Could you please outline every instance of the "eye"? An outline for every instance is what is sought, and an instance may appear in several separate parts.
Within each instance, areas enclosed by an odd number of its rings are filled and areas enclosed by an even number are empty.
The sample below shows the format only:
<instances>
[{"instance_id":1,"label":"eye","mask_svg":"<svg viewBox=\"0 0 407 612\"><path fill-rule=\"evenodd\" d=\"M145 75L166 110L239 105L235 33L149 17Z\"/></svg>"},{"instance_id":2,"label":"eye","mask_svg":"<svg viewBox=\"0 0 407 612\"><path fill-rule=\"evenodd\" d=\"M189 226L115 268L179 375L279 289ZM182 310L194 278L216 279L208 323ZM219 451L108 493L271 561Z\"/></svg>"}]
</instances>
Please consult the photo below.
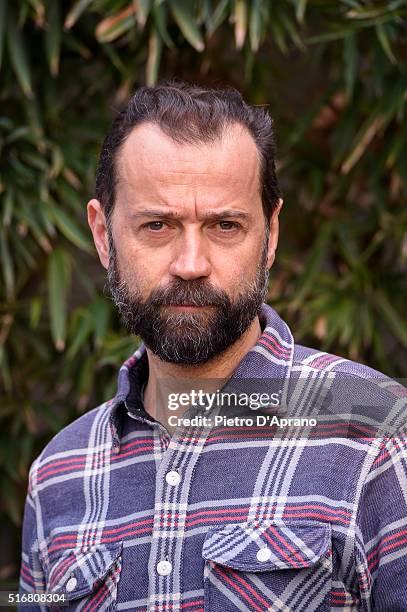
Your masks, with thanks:
<instances>
[{"instance_id":1,"label":"eye","mask_svg":"<svg viewBox=\"0 0 407 612\"><path fill-rule=\"evenodd\" d=\"M224 231L228 231L236 229L239 227L239 224L235 222L224 220L226 221L220 221L218 224L221 230Z\"/></svg>"},{"instance_id":2,"label":"eye","mask_svg":"<svg viewBox=\"0 0 407 612\"><path fill-rule=\"evenodd\" d=\"M153 221L148 223L143 226L144 227L150 230L154 231L158 231L164 228L164 223L161 221Z\"/></svg>"}]
</instances>

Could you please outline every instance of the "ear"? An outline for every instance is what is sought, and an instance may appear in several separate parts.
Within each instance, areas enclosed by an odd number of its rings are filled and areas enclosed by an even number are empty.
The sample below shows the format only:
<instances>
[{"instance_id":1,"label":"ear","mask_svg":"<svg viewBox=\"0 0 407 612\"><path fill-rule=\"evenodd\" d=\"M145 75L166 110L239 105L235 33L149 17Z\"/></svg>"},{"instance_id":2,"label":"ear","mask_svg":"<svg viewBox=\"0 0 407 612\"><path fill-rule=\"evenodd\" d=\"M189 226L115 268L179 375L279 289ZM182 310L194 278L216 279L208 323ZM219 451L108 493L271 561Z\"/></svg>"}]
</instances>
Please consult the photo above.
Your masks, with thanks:
<instances>
[{"instance_id":1,"label":"ear","mask_svg":"<svg viewBox=\"0 0 407 612\"><path fill-rule=\"evenodd\" d=\"M88 222L92 232L95 245L101 262L105 269L107 269L109 264L109 246L107 228L105 216L100 203L97 199L91 199L87 205L87 210Z\"/></svg>"},{"instance_id":2,"label":"ear","mask_svg":"<svg viewBox=\"0 0 407 612\"><path fill-rule=\"evenodd\" d=\"M268 254L267 265L270 270L274 262L275 258L275 253L277 248L279 232L279 224L278 217L283 204L283 199L279 198L277 206L273 212L270 217L270 228L268 250Z\"/></svg>"}]
</instances>

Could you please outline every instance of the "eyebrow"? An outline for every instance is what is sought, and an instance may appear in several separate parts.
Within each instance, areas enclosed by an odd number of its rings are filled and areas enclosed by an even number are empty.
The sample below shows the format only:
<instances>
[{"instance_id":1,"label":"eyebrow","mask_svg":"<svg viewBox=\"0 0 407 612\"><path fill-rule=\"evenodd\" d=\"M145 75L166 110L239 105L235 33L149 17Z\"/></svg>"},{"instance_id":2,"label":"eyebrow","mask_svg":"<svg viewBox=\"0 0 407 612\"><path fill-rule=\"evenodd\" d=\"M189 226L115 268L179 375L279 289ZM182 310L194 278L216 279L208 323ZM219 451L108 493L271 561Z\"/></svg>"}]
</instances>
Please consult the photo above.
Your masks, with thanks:
<instances>
[{"instance_id":1,"label":"eyebrow","mask_svg":"<svg viewBox=\"0 0 407 612\"><path fill-rule=\"evenodd\" d=\"M247 220L251 218L250 214L245 212L232 209L225 209L221 211L215 210L206 210L200 217L201 219L214 221L224 219L225 217L234 218L239 218L243 220ZM141 217L166 218L177 219L179 220L183 218L181 214L175 211L152 209L143 209L131 214L131 219L137 219Z\"/></svg>"}]
</instances>

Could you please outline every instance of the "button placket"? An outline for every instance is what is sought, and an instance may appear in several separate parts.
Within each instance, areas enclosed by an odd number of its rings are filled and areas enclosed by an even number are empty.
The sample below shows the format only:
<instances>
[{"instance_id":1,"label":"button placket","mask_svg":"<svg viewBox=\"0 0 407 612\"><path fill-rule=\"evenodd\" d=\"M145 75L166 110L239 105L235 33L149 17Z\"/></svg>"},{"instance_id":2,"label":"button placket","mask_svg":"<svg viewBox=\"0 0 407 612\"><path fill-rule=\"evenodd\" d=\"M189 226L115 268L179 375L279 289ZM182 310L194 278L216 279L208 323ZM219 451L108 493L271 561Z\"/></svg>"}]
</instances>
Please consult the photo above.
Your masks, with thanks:
<instances>
[{"instance_id":1,"label":"button placket","mask_svg":"<svg viewBox=\"0 0 407 612\"><path fill-rule=\"evenodd\" d=\"M174 588L177 593L184 579L181 568L174 565L174 560L180 558L180 550L184 547L183 538L179 538L179 529L185 529L185 523L187 512L187 504L182 501L188 497L189 488L193 485L192 480L188 477L199 458L211 428L207 427L198 428L193 437L188 436L188 429L180 425L176 429L166 450L157 464L154 527L152 544L150 554L150 561L155 561L150 568L155 570L157 580L151 580L149 587L149 610L153 610L158 597L171 596ZM168 576L168 580L162 581L158 578ZM177 470L182 463L182 474ZM177 531L171 527L176 524Z\"/></svg>"}]
</instances>

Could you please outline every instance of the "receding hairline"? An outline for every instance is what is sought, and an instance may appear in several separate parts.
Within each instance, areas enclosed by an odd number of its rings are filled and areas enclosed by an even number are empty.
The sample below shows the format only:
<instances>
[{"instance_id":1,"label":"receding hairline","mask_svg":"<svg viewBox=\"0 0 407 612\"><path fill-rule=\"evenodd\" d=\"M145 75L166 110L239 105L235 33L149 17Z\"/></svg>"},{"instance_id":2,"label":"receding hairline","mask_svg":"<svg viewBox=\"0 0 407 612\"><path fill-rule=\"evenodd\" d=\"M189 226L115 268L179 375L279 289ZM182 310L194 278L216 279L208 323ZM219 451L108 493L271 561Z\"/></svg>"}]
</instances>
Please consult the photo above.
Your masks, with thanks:
<instances>
[{"instance_id":1,"label":"receding hairline","mask_svg":"<svg viewBox=\"0 0 407 612\"><path fill-rule=\"evenodd\" d=\"M104 140L98 162L95 185L96 194L108 219L114 208L118 174L117 161L133 130L145 123L157 125L173 142L201 146L212 142L217 143L225 133L225 127L239 125L246 129L254 142L256 158L259 162L261 195L263 212L267 223L281 196L276 174L275 161L276 150L273 119L267 109L250 106L243 98L239 91L233 88L215 89L171 79L160 83L153 87L142 87L138 88L114 120Z\"/></svg>"},{"instance_id":2,"label":"receding hairline","mask_svg":"<svg viewBox=\"0 0 407 612\"><path fill-rule=\"evenodd\" d=\"M212 134L207 138L201 138L191 141L189 139L181 138L177 139L174 135L167 130L165 125L162 126L159 122L149 118L150 119L143 120L133 127L120 144L115 152L114 161L116 181L115 180L116 187L121 175L120 167L123 156L123 151L128 145L130 139L135 137L135 133L147 129L153 130L156 135L163 136L170 143L180 147L190 147L199 149L204 146L215 147L220 142L227 140L231 141L236 140L241 135L248 137L257 158L257 176L259 183L259 192L261 192L261 170L262 156L258 146L248 127L241 122L236 120L229 120L225 121L216 134Z\"/></svg>"}]
</instances>

